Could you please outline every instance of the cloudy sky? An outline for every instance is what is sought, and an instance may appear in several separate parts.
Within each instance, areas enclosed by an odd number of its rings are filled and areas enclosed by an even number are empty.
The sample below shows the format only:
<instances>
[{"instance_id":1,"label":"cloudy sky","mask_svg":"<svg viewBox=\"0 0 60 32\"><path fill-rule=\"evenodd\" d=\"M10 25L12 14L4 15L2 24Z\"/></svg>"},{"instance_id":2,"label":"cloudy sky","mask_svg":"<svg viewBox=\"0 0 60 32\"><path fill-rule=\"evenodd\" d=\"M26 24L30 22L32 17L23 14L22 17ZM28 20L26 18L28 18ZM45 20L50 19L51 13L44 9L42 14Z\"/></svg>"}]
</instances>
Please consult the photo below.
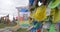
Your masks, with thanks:
<instances>
[{"instance_id":1,"label":"cloudy sky","mask_svg":"<svg viewBox=\"0 0 60 32\"><path fill-rule=\"evenodd\" d=\"M28 6L29 1L27 0L0 0L0 17L8 14L10 15L10 18L12 21L13 15L16 16L17 16L17 11L16 7L27 6Z\"/></svg>"},{"instance_id":2,"label":"cloudy sky","mask_svg":"<svg viewBox=\"0 0 60 32\"><path fill-rule=\"evenodd\" d=\"M17 15L17 11L16 7L25 6L29 5L28 4L28 0L0 0L0 16L3 15L11 14L9 15L14 16L12 15L16 16Z\"/></svg>"}]
</instances>

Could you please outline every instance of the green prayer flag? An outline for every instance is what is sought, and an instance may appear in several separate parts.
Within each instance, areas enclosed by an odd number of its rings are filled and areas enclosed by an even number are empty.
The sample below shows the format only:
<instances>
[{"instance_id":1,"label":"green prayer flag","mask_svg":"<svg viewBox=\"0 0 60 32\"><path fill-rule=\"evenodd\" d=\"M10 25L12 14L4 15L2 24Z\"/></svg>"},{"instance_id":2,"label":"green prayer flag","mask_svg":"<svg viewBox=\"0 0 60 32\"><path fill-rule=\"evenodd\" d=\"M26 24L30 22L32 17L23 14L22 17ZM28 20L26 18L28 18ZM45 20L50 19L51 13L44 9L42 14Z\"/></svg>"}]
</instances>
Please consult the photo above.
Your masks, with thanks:
<instances>
[{"instance_id":1,"label":"green prayer flag","mask_svg":"<svg viewBox=\"0 0 60 32\"><path fill-rule=\"evenodd\" d=\"M49 32L56 32L54 24L53 23L50 27L50 28Z\"/></svg>"},{"instance_id":2,"label":"green prayer flag","mask_svg":"<svg viewBox=\"0 0 60 32\"><path fill-rule=\"evenodd\" d=\"M49 3L48 7L50 8L54 8L58 6L59 6L60 2L60 0L53 0Z\"/></svg>"}]
</instances>

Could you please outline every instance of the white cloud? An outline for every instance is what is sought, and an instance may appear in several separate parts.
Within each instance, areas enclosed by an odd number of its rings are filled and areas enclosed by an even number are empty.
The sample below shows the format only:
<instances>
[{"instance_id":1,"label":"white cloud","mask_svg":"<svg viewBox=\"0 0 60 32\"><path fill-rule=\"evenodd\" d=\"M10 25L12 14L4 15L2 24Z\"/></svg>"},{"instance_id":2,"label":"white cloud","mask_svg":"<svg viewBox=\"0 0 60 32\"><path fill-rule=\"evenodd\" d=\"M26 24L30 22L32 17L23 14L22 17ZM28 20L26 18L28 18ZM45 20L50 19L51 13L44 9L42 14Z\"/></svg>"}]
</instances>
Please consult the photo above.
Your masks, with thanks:
<instances>
[{"instance_id":1,"label":"white cloud","mask_svg":"<svg viewBox=\"0 0 60 32\"><path fill-rule=\"evenodd\" d=\"M16 7L23 6L27 6L28 4L28 0L0 0L0 14L14 14L12 13L17 14Z\"/></svg>"},{"instance_id":2,"label":"white cloud","mask_svg":"<svg viewBox=\"0 0 60 32\"><path fill-rule=\"evenodd\" d=\"M5 15L10 14L12 17L13 15L16 16L17 14L17 12L16 7L27 6L28 6L29 3L28 2L30 1L26 0L0 0L0 15Z\"/></svg>"}]
</instances>

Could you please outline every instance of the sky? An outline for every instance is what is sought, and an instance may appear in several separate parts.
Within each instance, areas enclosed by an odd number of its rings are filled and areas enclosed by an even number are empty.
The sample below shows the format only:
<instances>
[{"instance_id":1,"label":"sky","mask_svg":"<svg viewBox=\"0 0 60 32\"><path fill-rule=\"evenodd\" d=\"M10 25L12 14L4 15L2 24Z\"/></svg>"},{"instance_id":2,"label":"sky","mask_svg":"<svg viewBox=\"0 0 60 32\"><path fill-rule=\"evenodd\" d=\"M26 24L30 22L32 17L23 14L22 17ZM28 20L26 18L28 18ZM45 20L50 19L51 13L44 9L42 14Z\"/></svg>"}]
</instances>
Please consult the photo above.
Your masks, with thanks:
<instances>
[{"instance_id":1,"label":"sky","mask_svg":"<svg viewBox=\"0 0 60 32\"><path fill-rule=\"evenodd\" d=\"M11 19L13 16L17 16L18 14L17 15L17 11L16 7L28 6L29 2L28 0L0 0L0 17L4 15L8 15L9 13Z\"/></svg>"}]
</instances>

